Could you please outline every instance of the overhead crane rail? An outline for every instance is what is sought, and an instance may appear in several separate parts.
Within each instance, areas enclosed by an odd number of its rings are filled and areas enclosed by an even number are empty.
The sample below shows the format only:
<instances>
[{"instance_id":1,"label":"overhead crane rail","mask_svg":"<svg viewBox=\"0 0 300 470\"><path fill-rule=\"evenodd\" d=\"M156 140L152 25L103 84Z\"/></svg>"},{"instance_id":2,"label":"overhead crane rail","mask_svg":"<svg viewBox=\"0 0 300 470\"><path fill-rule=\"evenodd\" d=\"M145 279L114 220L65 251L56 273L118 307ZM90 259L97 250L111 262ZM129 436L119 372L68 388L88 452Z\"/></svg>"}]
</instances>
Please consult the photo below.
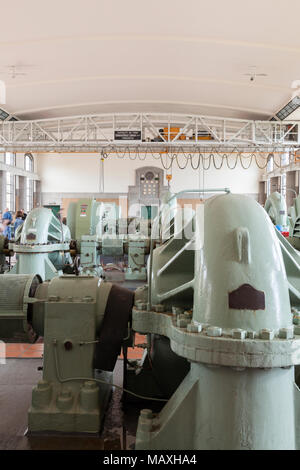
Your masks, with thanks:
<instances>
[{"instance_id":1,"label":"overhead crane rail","mask_svg":"<svg viewBox=\"0 0 300 470\"><path fill-rule=\"evenodd\" d=\"M199 115L152 113L119 113L109 114L101 114L22 121L4 121L0 123L0 148L4 151L21 152L25 151L46 152L100 152L114 148L122 150L128 148L132 151L146 152L150 151L161 152L177 152L181 148L188 152L218 149L226 151L230 148L235 147L244 151L284 151L287 147L295 149L300 148L300 142L299 121L259 121L225 118Z\"/></svg>"}]
</instances>

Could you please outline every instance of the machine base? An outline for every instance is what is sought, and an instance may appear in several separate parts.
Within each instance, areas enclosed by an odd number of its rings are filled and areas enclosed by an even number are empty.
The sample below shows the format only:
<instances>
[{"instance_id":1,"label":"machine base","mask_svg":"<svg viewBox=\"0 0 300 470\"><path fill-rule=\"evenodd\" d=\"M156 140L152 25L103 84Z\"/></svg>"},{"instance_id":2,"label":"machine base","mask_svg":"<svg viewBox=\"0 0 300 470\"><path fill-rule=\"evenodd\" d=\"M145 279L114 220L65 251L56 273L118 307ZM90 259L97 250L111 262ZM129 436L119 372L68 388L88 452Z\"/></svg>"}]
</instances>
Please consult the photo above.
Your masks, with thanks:
<instances>
[{"instance_id":1,"label":"machine base","mask_svg":"<svg viewBox=\"0 0 300 470\"><path fill-rule=\"evenodd\" d=\"M296 449L298 437L294 419L298 417L298 407L300 396L299 390L294 384L294 368L254 369L233 368L218 366L205 366L193 363L191 370L168 402L159 414L155 414L149 409L142 410L139 418L135 448L147 450L273 450ZM266 432L266 421L270 431ZM283 395L286 399L282 400Z\"/></svg>"},{"instance_id":2,"label":"machine base","mask_svg":"<svg viewBox=\"0 0 300 470\"><path fill-rule=\"evenodd\" d=\"M32 399L32 404L28 413L28 428L29 432L44 432L52 431L68 433L99 433L104 415L110 399L112 388L110 385L99 385L93 381L85 381L78 390L78 384L72 387L72 382L68 385L62 385L61 389L53 390L51 383L41 380L33 390ZM112 382L112 373L102 372L101 377L102 381L105 373L105 379L108 384Z\"/></svg>"}]
</instances>

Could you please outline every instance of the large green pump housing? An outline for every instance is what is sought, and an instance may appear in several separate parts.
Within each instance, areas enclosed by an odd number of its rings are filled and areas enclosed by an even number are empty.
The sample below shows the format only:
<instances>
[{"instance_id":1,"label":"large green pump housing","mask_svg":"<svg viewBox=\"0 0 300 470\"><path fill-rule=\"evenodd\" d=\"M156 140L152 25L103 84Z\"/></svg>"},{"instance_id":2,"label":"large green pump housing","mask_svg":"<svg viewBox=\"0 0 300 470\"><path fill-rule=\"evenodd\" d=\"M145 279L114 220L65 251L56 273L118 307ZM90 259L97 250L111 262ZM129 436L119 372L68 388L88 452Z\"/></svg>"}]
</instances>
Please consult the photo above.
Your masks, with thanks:
<instances>
[{"instance_id":1,"label":"large green pump housing","mask_svg":"<svg viewBox=\"0 0 300 470\"><path fill-rule=\"evenodd\" d=\"M246 196L227 194L210 198L204 205L204 212L196 214L194 265L190 267L191 276L177 282L173 289L166 289L167 296L162 292L160 282L148 283L148 291L140 290L136 296L136 304L133 310L133 329L141 333L163 335L169 338L172 350L178 355L186 358L191 364L190 371L160 413L155 415L149 408L141 411L137 433L136 449L294 449L298 447L299 435L297 424L300 399L299 391L294 382L294 366L300 363L300 330L293 322L289 297L289 290L281 248L271 221L266 212L255 200ZM176 297L179 288L187 294L187 287L191 292L192 309L184 310L180 296ZM162 273L170 267L170 274L175 277L173 267L176 258L173 254ZM160 247L153 251L153 267L157 264L162 251ZM178 252L181 260L189 243L184 241ZM158 270L154 269L151 275L159 279ZM174 294L170 308L170 294ZM181 274L178 266L177 273L180 280Z\"/></svg>"},{"instance_id":2,"label":"large green pump housing","mask_svg":"<svg viewBox=\"0 0 300 470\"><path fill-rule=\"evenodd\" d=\"M42 280L49 280L59 275L67 264L71 264L72 262L69 252L70 248L69 244L71 239L69 228L60 221L53 213L51 209L45 208L34 208L28 215L24 223L20 227L16 241L9 244L9 248L17 254L17 262L9 273L10 275L19 274L36 274L40 276Z\"/></svg>"}]
</instances>

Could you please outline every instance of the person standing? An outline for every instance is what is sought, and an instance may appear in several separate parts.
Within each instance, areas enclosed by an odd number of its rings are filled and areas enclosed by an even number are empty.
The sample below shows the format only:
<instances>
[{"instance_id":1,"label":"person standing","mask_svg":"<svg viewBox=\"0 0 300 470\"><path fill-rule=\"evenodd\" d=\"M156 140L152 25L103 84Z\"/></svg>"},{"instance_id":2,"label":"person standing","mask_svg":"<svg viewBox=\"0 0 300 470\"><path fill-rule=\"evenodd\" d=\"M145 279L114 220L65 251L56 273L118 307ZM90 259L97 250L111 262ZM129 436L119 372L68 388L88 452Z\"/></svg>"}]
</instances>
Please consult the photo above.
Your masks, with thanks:
<instances>
[{"instance_id":1,"label":"person standing","mask_svg":"<svg viewBox=\"0 0 300 470\"><path fill-rule=\"evenodd\" d=\"M12 215L10 211L9 212L9 208L6 208L3 215L3 219L7 220L11 220L9 221L12 222Z\"/></svg>"},{"instance_id":2,"label":"person standing","mask_svg":"<svg viewBox=\"0 0 300 470\"><path fill-rule=\"evenodd\" d=\"M4 226L3 235L9 239L10 240L12 235L11 226L12 218L9 218L11 217L11 214L6 212L3 217L2 222ZM10 215L10 217L8 216Z\"/></svg>"},{"instance_id":3,"label":"person standing","mask_svg":"<svg viewBox=\"0 0 300 470\"><path fill-rule=\"evenodd\" d=\"M16 229L22 224L24 223L24 221L22 211L21 212L20 210L16 212L16 215L14 225L14 233L16 233Z\"/></svg>"}]
</instances>

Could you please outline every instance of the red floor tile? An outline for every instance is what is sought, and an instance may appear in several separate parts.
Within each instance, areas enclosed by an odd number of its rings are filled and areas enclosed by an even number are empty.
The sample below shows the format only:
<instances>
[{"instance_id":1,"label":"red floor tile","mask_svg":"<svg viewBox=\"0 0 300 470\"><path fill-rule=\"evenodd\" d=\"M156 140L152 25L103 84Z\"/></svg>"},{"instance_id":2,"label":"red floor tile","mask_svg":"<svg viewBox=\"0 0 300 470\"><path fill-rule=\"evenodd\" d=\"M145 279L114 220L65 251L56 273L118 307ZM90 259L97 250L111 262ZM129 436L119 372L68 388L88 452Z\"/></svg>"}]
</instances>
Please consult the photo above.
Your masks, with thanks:
<instances>
[{"instance_id":1,"label":"red floor tile","mask_svg":"<svg viewBox=\"0 0 300 470\"><path fill-rule=\"evenodd\" d=\"M6 343L6 358L42 358L44 349L43 343L28 344L20 343ZM140 359L143 354L143 349L137 347L133 348L128 348L128 359ZM145 343L146 340L144 335L135 334L135 344L140 344ZM122 353L119 357L123 358Z\"/></svg>"}]
</instances>

